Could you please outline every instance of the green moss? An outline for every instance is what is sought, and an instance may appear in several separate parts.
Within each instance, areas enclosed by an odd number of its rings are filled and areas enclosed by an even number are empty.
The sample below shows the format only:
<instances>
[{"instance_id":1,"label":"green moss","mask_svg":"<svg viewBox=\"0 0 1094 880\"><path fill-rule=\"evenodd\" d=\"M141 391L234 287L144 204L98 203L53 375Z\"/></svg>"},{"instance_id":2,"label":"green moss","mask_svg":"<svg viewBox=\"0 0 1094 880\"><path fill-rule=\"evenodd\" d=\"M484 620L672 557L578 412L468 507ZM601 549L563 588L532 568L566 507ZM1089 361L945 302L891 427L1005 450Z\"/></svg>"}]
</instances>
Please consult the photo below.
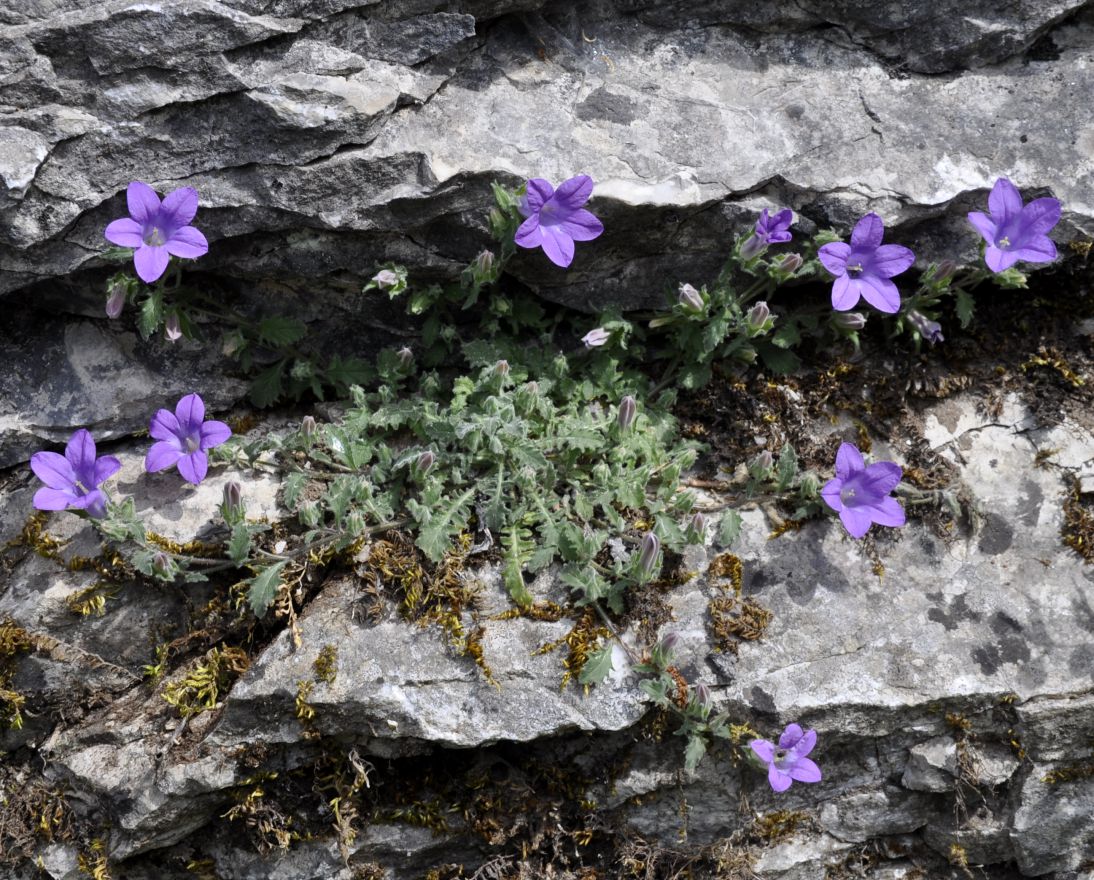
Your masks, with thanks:
<instances>
[{"instance_id":1,"label":"green moss","mask_svg":"<svg viewBox=\"0 0 1094 880\"><path fill-rule=\"evenodd\" d=\"M164 688L163 699L170 705L176 708L182 716L186 717L214 709L221 694L226 692L231 683L249 667L250 659L244 650L233 647L214 647L195 663L180 680L168 683Z\"/></svg>"},{"instance_id":2,"label":"green moss","mask_svg":"<svg viewBox=\"0 0 1094 880\"><path fill-rule=\"evenodd\" d=\"M313 663L313 667L315 679L329 685L335 682L337 675L338 650L333 644L326 644L321 649Z\"/></svg>"}]
</instances>

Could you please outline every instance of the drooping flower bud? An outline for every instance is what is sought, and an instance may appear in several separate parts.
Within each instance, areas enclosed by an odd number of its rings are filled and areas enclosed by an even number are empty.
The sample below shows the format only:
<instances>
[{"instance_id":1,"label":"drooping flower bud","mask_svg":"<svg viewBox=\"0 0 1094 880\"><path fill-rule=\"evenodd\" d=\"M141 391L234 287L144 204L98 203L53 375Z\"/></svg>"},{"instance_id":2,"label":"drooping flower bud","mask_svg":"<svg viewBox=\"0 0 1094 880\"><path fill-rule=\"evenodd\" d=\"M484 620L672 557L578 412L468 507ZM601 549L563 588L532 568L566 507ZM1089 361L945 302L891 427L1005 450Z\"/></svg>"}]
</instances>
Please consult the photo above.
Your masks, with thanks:
<instances>
[{"instance_id":1,"label":"drooping flower bud","mask_svg":"<svg viewBox=\"0 0 1094 880\"><path fill-rule=\"evenodd\" d=\"M797 253L788 253L779 258L776 262L776 268L788 274L792 274L798 271L803 264L803 257Z\"/></svg>"},{"instance_id":2,"label":"drooping flower bud","mask_svg":"<svg viewBox=\"0 0 1094 880\"><path fill-rule=\"evenodd\" d=\"M760 329L765 325L770 316L770 311L766 301L759 301L752 306L747 315L746 321L751 329Z\"/></svg>"},{"instance_id":3,"label":"drooping flower bud","mask_svg":"<svg viewBox=\"0 0 1094 880\"><path fill-rule=\"evenodd\" d=\"M689 544L703 544L705 541L706 527L707 524L705 515L701 512L697 512L691 517L686 530L686 538Z\"/></svg>"},{"instance_id":4,"label":"drooping flower bud","mask_svg":"<svg viewBox=\"0 0 1094 880\"><path fill-rule=\"evenodd\" d=\"M647 531L641 542L639 554L639 570L645 578L652 578L655 574L659 567L660 541L656 534Z\"/></svg>"},{"instance_id":5,"label":"drooping flower bud","mask_svg":"<svg viewBox=\"0 0 1094 880\"><path fill-rule=\"evenodd\" d=\"M121 315L126 301L126 293L125 284L118 282L111 284L108 289L109 295L106 303L105 310L107 317L111 319L116 319Z\"/></svg>"},{"instance_id":6,"label":"drooping flower bud","mask_svg":"<svg viewBox=\"0 0 1094 880\"><path fill-rule=\"evenodd\" d=\"M396 354L396 355L402 368L407 369L413 364L414 358L413 351L408 347L404 345Z\"/></svg>"},{"instance_id":7,"label":"drooping flower bud","mask_svg":"<svg viewBox=\"0 0 1094 880\"><path fill-rule=\"evenodd\" d=\"M740 250L740 256L742 260L749 261L758 257L766 251L767 247L767 243L758 236L753 234L745 241Z\"/></svg>"},{"instance_id":8,"label":"drooping flower bud","mask_svg":"<svg viewBox=\"0 0 1094 880\"><path fill-rule=\"evenodd\" d=\"M924 339L933 344L944 341L940 324L931 320L921 313L913 309L908 312L907 316L909 321Z\"/></svg>"},{"instance_id":9,"label":"drooping flower bud","mask_svg":"<svg viewBox=\"0 0 1094 880\"><path fill-rule=\"evenodd\" d=\"M634 397L630 395L625 395L620 402L617 417L617 424L622 432L627 432L632 426L635 420L637 411L636 402Z\"/></svg>"},{"instance_id":10,"label":"drooping flower bud","mask_svg":"<svg viewBox=\"0 0 1094 880\"><path fill-rule=\"evenodd\" d=\"M833 320L836 326L846 330L853 331L861 330L866 324L867 319L862 313L856 312L841 312L833 315Z\"/></svg>"},{"instance_id":11,"label":"drooping flower bud","mask_svg":"<svg viewBox=\"0 0 1094 880\"><path fill-rule=\"evenodd\" d=\"M432 451L426 450L419 455L415 463L414 469L418 475L423 476L432 468L435 462L435 456Z\"/></svg>"},{"instance_id":12,"label":"drooping flower bud","mask_svg":"<svg viewBox=\"0 0 1094 880\"><path fill-rule=\"evenodd\" d=\"M309 414L303 417L301 424L301 432L305 438L310 440L317 432L317 424L315 418Z\"/></svg>"},{"instance_id":13,"label":"drooping flower bud","mask_svg":"<svg viewBox=\"0 0 1094 880\"><path fill-rule=\"evenodd\" d=\"M678 299L679 304L692 311L697 312L702 312L705 306L700 293L693 285L684 283L679 286Z\"/></svg>"},{"instance_id":14,"label":"drooping flower bud","mask_svg":"<svg viewBox=\"0 0 1094 880\"><path fill-rule=\"evenodd\" d=\"M167 340L173 343L182 337L182 332L179 319L178 314L173 312L167 316L165 323L165 333Z\"/></svg>"},{"instance_id":15,"label":"drooping flower bud","mask_svg":"<svg viewBox=\"0 0 1094 880\"><path fill-rule=\"evenodd\" d=\"M609 341L611 333L603 328L598 327L588 332L582 339L587 349L589 349L603 346Z\"/></svg>"},{"instance_id":16,"label":"drooping flower bud","mask_svg":"<svg viewBox=\"0 0 1094 880\"><path fill-rule=\"evenodd\" d=\"M393 271L389 269L383 269L378 272L371 279L376 285L382 289L389 289L395 286L398 282L398 275Z\"/></svg>"}]
</instances>

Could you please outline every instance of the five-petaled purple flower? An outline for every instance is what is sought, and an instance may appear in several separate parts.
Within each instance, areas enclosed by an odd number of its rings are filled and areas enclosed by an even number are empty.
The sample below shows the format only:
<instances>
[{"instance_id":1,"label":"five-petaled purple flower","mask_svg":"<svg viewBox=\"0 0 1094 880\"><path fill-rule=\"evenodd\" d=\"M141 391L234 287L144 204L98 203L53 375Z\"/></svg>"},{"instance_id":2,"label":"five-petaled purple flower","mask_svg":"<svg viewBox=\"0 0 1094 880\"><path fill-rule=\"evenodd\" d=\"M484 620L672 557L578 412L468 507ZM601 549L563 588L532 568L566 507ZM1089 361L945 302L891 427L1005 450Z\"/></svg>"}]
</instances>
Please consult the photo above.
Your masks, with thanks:
<instances>
[{"instance_id":1,"label":"five-petaled purple flower","mask_svg":"<svg viewBox=\"0 0 1094 880\"><path fill-rule=\"evenodd\" d=\"M861 452L852 444L843 442L838 451L835 465L836 477L825 484L820 493L826 504L838 513L843 524L854 538L862 538L873 523L893 527L904 526L906 514L898 501L888 495L902 479L902 469L895 463L886 461L865 465Z\"/></svg>"},{"instance_id":2,"label":"five-petaled purple flower","mask_svg":"<svg viewBox=\"0 0 1094 880\"><path fill-rule=\"evenodd\" d=\"M64 455L48 451L37 452L30 459L31 470L47 485L37 491L33 499L35 509L53 511L73 508L86 510L93 517L102 517L106 510L106 496L98 486L118 471L122 464L113 456L96 457L96 447L92 435L85 429L80 429L73 434L68 443Z\"/></svg>"},{"instance_id":3,"label":"five-petaled purple flower","mask_svg":"<svg viewBox=\"0 0 1094 880\"><path fill-rule=\"evenodd\" d=\"M911 249L898 245L881 245L885 227L881 219L876 213L869 213L859 220L852 233L851 243L833 242L820 247L818 256L827 270L836 277L832 290L832 306L838 311L847 311L854 307L861 297L882 312L897 313L900 307L899 290L890 279L906 270L914 263L915 257Z\"/></svg>"},{"instance_id":4,"label":"five-petaled purple flower","mask_svg":"<svg viewBox=\"0 0 1094 880\"><path fill-rule=\"evenodd\" d=\"M138 276L147 283L153 283L161 277L166 269L171 255L194 260L208 252L208 244L204 235L190 224L198 209L198 192L188 187L174 190L161 201L155 191L142 181L132 181L127 188L127 203L130 217L116 220L108 225L104 234L107 240L122 247L135 248L134 263Z\"/></svg>"},{"instance_id":5,"label":"five-petaled purple flower","mask_svg":"<svg viewBox=\"0 0 1094 880\"><path fill-rule=\"evenodd\" d=\"M146 455L145 467L148 472L157 472L176 465L181 476L187 481L194 484L200 483L206 475L208 467L207 450L224 442L231 436L231 430L223 421L204 421L204 403L198 394L188 394L179 401L173 413L165 409L158 410L150 424L150 435L157 440Z\"/></svg>"},{"instance_id":6,"label":"five-petaled purple flower","mask_svg":"<svg viewBox=\"0 0 1094 880\"><path fill-rule=\"evenodd\" d=\"M815 730L803 731L799 724L790 724L784 729L777 746L770 741L759 739L750 741L749 746L755 754L768 765L768 778L773 791L782 792L788 789L794 781L813 783L821 781L822 776L821 771L817 764L807 756L814 748L817 737Z\"/></svg>"},{"instance_id":7,"label":"five-petaled purple flower","mask_svg":"<svg viewBox=\"0 0 1094 880\"><path fill-rule=\"evenodd\" d=\"M754 234L741 246L741 257L746 260L752 259L764 252L769 244L788 242L792 238L789 228L793 220L793 212L789 209L784 209L772 216L765 207L755 225Z\"/></svg>"},{"instance_id":8,"label":"five-petaled purple flower","mask_svg":"<svg viewBox=\"0 0 1094 880\"><path fill-rule=\"evenodd\" d=\"M1039 198L1023 206L1021 194L1008 178L998 178L987 198L991 217L979 212L971 212L966 216L987 243L985 261L989 269L997 273L1006 270L1020 260L1033 263L1049 262L1057 257L1056 245L1046 234L1060 219L1061 203L1053 198Z\"/></svg>"},{"instance_id":9,"label":"five-petaled purple flower","mask_svg":"<svg viewBox=\"0 0 1094 880\"><path fill-rule=\"evenodd\" d=\"M597 238L603 231L603 225L592 213L583 208L592 193L593 181L586 175L578 175L560 184L556 191L547 180L535 178L528 181L526 192L519 205L520 213L527 218L518 229L515 236L515 244L525 248L542 247L544 252L553 263L564 268L569 266L573 258L575 241L587 241Z\"/></svg>"}]
</instances>

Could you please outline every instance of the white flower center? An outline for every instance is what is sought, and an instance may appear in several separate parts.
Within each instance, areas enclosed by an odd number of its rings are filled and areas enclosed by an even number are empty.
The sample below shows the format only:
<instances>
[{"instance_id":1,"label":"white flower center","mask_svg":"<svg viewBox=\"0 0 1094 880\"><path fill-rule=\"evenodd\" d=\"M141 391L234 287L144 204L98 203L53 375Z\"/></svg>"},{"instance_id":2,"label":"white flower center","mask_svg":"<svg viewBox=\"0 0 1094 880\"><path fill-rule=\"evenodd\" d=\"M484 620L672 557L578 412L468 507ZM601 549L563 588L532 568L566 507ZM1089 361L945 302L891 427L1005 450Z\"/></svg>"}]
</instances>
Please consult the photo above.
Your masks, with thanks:
<instances>
[{"instance_id":1,"label":"white flower center","mask_svg":"<svg viewBox=\"0 0 1094 880\"><path fill-rule=\"evenodd\" d=\"M162 231L157 227L153 226L144 236L144 244L155 247L163 246L165 242L165 238Z\"/></svg>"},{"instance_id":2,"label":"white flower center","mask_svg":"<svg viewBox=\"0 0 1094 880\"><path fill-rule=\"evenodd\" d=\"M185 446L188 453L192 453L198 450L200 446L200 439L197 435L193 435L186 438L185 442Z\"/></svg>"},{"instance_id":3,"label":"white flower center","mask_svg":"<svg viewBox=\"0 0 1094 880\"><path fill-rule=\"evenodd\" d=\"M862 263L856 263L856 264L847 266L846 273L852 278L857 278L863 273L864 269Z\"/></svg>"},{"instance_id":4,"label":"white flower center","mask_svg":"<svg viewBox=\"0 0 1094 880\"><path fill-rule=\"evenodd\" d=\"M1011 247L1011 243L1008 236L1004 236L998 240L997 245L1000 249L1005 249Z\"/></svg>"}]
</instances>

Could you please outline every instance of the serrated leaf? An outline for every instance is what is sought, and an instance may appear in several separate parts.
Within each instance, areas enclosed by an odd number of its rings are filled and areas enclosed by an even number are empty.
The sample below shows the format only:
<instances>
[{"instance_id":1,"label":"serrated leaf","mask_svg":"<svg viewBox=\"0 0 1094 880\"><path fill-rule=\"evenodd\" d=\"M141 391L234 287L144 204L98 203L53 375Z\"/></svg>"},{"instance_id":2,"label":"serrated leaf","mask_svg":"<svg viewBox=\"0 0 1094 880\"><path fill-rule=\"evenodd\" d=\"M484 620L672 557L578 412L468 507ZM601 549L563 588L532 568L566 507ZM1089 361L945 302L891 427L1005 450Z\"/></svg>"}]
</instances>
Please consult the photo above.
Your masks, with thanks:
<instances>
[{"instance_id":1,"label":"serrated leaf","mask_svg":"<svg viewBox=\"0 0 1094 880\"><path fill-rule=\"evenodd\" d=\"M470 514L469 505L476 491L473 486L454 499L447 499L431 510L428 521L422 525L416 544L434 564L440 562L452 546L454 537L466 526Z\"/></svg>"},{"instance_id":2,"label":"serrated leaf","mask_svg":"<svg viewBox=\"0 0 1094 880\"><path fill-rule=\"evenodd\" d=\"M246 523L241 522L233 526L227 549L229 558L238 565L244 562L248 557L251 547L251 532Z\"/></svg>"},{"instance_id":3,"label":"serrated leaf","mask_svg":"<svg viewBox=\"0 0 1094 880\"><path fill-rule=\"evenodd\" d=\"M781 326L771 337L772 344L780 348L787 349L791 348L799 344L802 338L796 321L789 321Z\"/></svg>"},{"instance_id":4,"label":"serrated leaf","mask_svg":"<svg viewBox=\"0 0 1094 880\"><path fill-rule=\"evenodd\" d=\"M258 334L261 342L268 346L275 348L294 344L304 337L307 331L306 325L296 320L281 316L273 316L260 321L258 327Z\"/></svg>"},{"instance_id":5,"label":"serrated leaf","mask_svg":"<svg viewBox=\"0 0 1094 880\"><path fill-rule=\"evenodd\" d=\"M692 734L688 738L685 750L685 770L690 772L695 770L707 751L707 745L705 739L700 735Z\"/></svg>"},{"instance_id":6,"label":"serrated leaf","mask_svg":"<svg viewBox=\"0 0 1094 880\"><path fill-rule=\"evenodd\" d=\"M794 372L800 365L800 360L794 352L780 348L766 341L763 341L757 344L757 350L766 367L776 374L783 375Z\"/></svg>"},{"instance_id":7,"label":"serrated leaf","mask_svg":"<svg viewBox=\"0 0 1094 880\"><path fill-rule=\"evenodd\" d=\"M787 489L792 483L798 472L798 459L795 451L790 444L786 442L780 451L775 470L776 488L780 491Z\"/></svg>"},{"instance_id":8,"label":"serrated leaf","mask_svg":"<svg viewBox=\"0 0 1094 880\"><path fill-rule=\"evenodd\" d=\"M275 597L280 586L280 574L287 562L283 561L264 569L251 579L248 591L248 602L252 610L257 617L262 617Z\"/></svg>"},{"instance_id":9,"label":"serrated leaf","mask_svg":"<svg viewBox=\"0 0 1094 880\"><path fill-rule=\"evenodd\" d=\"M728 548L737 540L741 532L742 518L738 511L732 509L726 511L721 519L718 531L718 543L722 546Z\"/></svg>"},{"instance_id":10,"label":"serrated leaf","mask_svg":"<svg viewBox=\"0 0 1094 880\"><path fill-rule=\"evenodd\" d=\"M958 288L955 292L955 301L956 313L963 329L968 327L972 320L975 308L975 301L972 295L964 289Z\"/></svg>"},{"instance_id":11,"label":"serrated leaf","mask_svg":"<svg viewBox=\"0 0 1094 880\"><path fill-rule=\"evenodd\" d=\"M589 654L579 676L579 683L586 685L593 685L602 683L613 669L612 657L613 651L613 645L609 642Z\"/></svg>"},{"instance_id":12,"label":"serrated leaf","mask_svg":"<svg viewBox=\"0 0 1094 880\"><path fill-rule=\"evenodd\" d=\"M283 374L286 361L282 360L257 375L252 381L248 396L252 403L259 408L264 408L270 406L280 398L284 390L283 381Z\"/></svg>"},{"instance_id":13,"label":"serrated leaf","mask_svg":"<svg viewBox=\"0 0 1094 880\"><path fill-rule=\"evenodd\" d=\"M162 294L159 290L153 290L142 304L139 312L137 326L142 338L147 339L157 331L164 319L163 301Z\"/></svg>"},{"instance_id":14,"label":"serrated leaf","mask_svg":"<svg viewBox=\"0 0 1094 880\"><path fill-rule=\"evenodd\" d=\"M369 383L375 375L375 370L364 361L356 358L349 358L343 359L336 354L331 359L324 372L325 378L328 383L339 387L343 390L347 390L353 385L363 386Z\"/></svg>"}]
</instances>

